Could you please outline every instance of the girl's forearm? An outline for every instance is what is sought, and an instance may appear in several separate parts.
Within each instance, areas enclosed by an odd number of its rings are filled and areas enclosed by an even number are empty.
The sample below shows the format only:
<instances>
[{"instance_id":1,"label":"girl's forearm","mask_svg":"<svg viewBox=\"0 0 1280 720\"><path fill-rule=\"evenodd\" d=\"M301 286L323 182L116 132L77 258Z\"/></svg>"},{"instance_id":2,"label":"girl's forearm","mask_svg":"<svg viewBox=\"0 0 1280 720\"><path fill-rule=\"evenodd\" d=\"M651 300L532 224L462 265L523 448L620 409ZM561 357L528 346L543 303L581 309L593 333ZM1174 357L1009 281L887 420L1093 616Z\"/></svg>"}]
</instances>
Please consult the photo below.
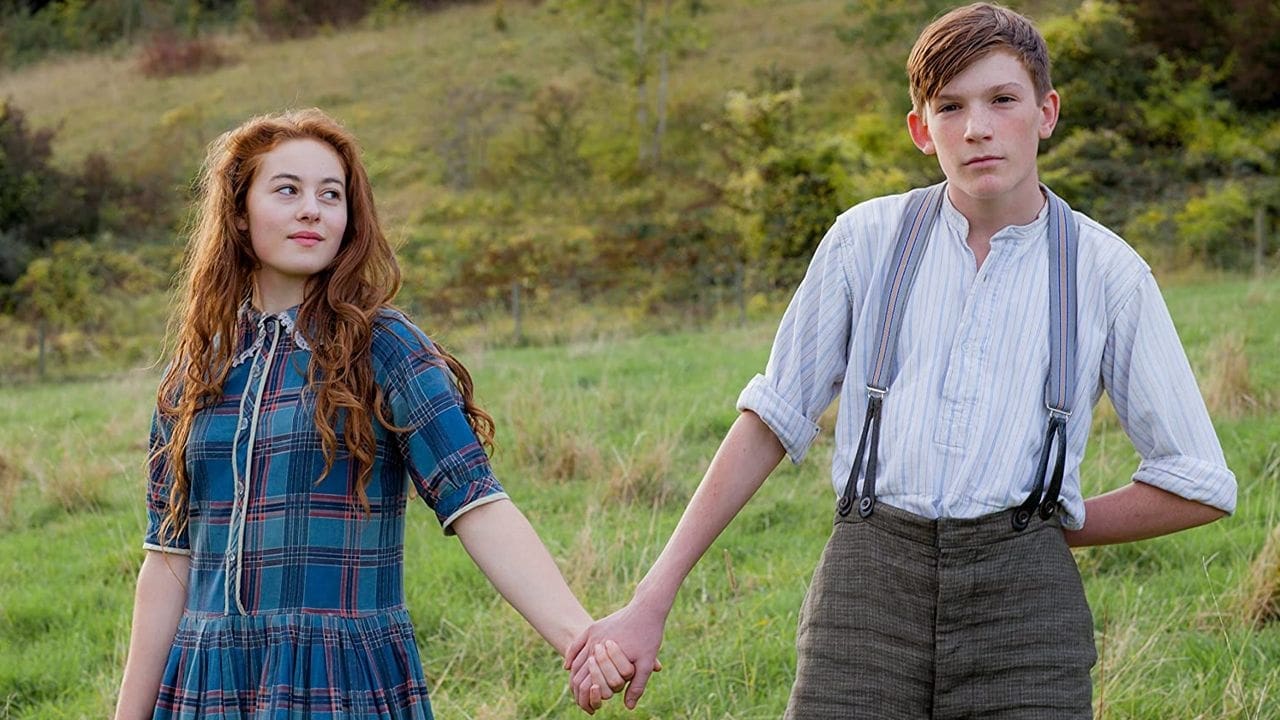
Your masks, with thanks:
<instances>
[{"instance_id":1,"label":"girl's forearm","mask_svg":"<svg viewBox=\"0 0 1280 720\"><path fill-rule=\"evenodd\" d=\"M526 518L514 504L505 499L471 509L453 522L453 527L468 553L499 592L562 657L575 638L593 621L569 588L555 562Z\"/></svg>"},{"instance_id":2,"label":"girl's forearm","mask_svg":"<svg viewBox=\"0 0 1280 720\"><path fill-rule=\"evenodd\" d=\"M148 551L139 573L136 592L129 649L115 716L116 720L132 720L152 717L165 665L186 601L186 586L190 564L189 556Z\"/></svg>"}]
</instances>

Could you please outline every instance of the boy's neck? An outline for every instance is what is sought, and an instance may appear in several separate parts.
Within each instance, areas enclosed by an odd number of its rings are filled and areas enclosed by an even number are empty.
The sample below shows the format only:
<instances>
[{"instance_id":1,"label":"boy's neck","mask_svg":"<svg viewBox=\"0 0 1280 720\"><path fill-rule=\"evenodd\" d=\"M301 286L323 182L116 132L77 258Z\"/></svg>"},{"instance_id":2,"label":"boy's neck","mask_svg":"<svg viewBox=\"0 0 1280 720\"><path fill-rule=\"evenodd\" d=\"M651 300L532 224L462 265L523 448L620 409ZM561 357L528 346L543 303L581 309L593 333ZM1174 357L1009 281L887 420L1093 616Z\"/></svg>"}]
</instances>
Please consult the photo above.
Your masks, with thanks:
<instances>
[{"instance_id":1,"label":"boy's neck","mask_svg":"<svg viewBox=\"0 0 1280 720\"><path fill-rule=\"evenodd\" d=\"M1037 217L1048 199L1041 190L1037 179L1033 176L1014 191L996 198L975 198L957 191L955 185L949 184L947 190L948 198L954 206L967 220L969 227L968 238L970 242L987 242L996 233L1005 227L1029 224Z\"/></svg>"}]
</instances>

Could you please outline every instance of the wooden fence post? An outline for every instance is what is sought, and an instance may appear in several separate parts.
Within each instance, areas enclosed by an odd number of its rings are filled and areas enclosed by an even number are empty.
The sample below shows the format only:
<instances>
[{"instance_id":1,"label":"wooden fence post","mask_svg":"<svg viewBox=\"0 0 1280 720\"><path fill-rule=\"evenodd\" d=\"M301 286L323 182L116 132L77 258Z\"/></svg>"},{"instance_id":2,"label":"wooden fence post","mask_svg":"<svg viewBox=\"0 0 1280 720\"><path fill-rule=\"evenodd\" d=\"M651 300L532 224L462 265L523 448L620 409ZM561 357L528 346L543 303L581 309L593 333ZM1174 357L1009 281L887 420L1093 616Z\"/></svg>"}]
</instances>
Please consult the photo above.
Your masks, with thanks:
<instances>
[{"instance_id":1,"label":"wooden fence post","mask_svg":"<svg viewBox=\"0 0 1280 720\"><path fill-rule=\"evenodd\" d=\"M521 303L521 291L520 282L517 280L512 282L511 289L511 310L514 322L513 339L514 344L520 345L523 339L522 332Z\"/></svg>"}]
</instances>

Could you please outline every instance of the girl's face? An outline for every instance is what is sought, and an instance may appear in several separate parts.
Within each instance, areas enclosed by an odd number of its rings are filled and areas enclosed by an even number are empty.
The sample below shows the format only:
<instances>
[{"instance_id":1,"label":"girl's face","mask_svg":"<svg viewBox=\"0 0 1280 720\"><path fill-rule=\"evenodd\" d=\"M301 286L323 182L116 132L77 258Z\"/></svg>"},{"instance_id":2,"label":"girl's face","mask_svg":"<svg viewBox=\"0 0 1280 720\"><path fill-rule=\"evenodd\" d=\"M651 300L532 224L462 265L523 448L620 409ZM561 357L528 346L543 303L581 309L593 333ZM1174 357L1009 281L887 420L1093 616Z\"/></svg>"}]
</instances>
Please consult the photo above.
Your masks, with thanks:
<instances>
[{"instance_id":1,"label":"girl's face","mask_svg":"<svg viewBox=\"0 0 1280 720\"><path fill-rule=\"evenodd\" d=\"M301 302L307 279L328 266L337 255L347 226L347 203L344 166L336 152L326 143L312 139L296 139L283 142L263 155L247 194L246 217L236 220L240 230L248 230L253 249L261 265L255 277L263 305L284 305L263 310L278 310Z\"/></svg>"}]
</instances>

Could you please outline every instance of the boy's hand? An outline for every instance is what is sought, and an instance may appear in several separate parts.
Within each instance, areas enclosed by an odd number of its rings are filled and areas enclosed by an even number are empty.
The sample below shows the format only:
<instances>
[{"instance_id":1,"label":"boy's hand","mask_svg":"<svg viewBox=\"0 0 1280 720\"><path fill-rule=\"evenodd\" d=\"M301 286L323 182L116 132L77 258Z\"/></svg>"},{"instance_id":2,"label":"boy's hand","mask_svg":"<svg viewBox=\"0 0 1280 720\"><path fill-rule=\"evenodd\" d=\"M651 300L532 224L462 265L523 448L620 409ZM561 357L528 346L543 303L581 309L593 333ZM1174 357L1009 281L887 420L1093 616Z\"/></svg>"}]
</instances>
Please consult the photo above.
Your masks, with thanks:
<instances>
[{"instance_id":1,"label":"boy's hand","mask_svg":"<svg viewBox=\"0 0 1280 720\"><path fill-rule=\"evenodd\" d=\"M604 643L597 643L582 668L581 682L575 683L571 682L571 689L579 706L590 715L616 693L621 691L634 674L634 665L617 644L611 640Z\"/></svg>"},{"instance_id":2,"label":"boy's hand","mask_svg":"<svg viewBox=\"0 0 1280 720\"><path fill-rule=\"evenodd\" d=\"M602 676L607 672L603 666L607 660L621 679L630 680L624 702L628 709L634 709L644 692L650 674L662 667L657 658L666 618L665 612L650 611L632 603L589 627L569 648L564 657L573 659L565 664L572 674L571 686L579 705L585 710L590 705L593 665ZM602 697L607 697L622 688L617 683L613 683L608 696L601 690ZM631 666L631 673L625 672L628 662Z\"/></svg>"}]
</instances>

